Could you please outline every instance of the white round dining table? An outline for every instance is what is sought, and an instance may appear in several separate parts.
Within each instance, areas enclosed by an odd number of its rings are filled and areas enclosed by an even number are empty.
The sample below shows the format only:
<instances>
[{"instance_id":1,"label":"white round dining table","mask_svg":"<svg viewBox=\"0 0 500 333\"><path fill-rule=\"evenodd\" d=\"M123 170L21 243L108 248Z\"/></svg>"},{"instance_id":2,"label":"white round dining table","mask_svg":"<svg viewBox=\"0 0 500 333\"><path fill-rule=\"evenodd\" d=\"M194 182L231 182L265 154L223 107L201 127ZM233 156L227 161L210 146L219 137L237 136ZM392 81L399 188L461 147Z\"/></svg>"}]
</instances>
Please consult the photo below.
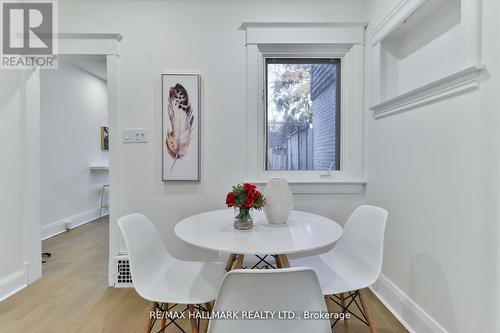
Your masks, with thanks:
<instances>
[{"instance_id":1,"label":"white round dining table","mask_svg":"<svg viewBox=\"0 0 500 333\"><path fill-rule=\"evenodd\" d=\"M279 267L289 267L287 255L312 251L331 246L343 235L343 229L339 224L328 218L311 213L300 211L292 211L285 225L274 226L268 223L263 211L254 211L254 228L250 230L236 230L233 225L234 214L232 208L205 212L188 217L177 223L175 227L175 235L187 243L202 248L231 254L226 267L228 271L236 261L236 268L241 268L244 255L273 255Z\"/></svg>"}]
</instances>

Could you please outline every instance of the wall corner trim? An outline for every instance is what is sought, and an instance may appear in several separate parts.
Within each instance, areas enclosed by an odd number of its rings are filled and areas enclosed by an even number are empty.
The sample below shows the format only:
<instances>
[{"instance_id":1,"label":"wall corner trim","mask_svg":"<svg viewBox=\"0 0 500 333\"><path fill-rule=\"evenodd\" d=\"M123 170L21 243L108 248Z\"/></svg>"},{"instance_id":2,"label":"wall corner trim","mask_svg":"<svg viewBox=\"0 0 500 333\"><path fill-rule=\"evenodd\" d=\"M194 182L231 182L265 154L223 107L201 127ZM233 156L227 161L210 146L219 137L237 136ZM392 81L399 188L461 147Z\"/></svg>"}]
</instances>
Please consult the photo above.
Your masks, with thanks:
<instances>
[{"instance_id":1,"label":"wall corner trim","mask_svg":"<svg viewBox=\"0 0 500 333\"><path fill-rule=\"evenodd\" d=\"M422 332L437 333L450 333L444 328L422 308L389 279L384 275L382 273L376 283L369 288L375 295L397 319L410 333Z\"/></svg>"}]
</instances>

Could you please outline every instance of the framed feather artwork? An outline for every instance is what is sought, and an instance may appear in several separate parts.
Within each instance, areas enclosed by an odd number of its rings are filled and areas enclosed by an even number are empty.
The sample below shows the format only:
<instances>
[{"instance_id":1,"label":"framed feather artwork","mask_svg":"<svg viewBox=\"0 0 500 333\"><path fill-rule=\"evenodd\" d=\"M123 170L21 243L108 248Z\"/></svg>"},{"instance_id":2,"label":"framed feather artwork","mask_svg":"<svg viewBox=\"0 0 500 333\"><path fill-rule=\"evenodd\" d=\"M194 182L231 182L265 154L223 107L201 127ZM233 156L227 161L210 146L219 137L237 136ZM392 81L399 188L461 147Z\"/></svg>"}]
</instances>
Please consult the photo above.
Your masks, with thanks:
<instances>
[{"instance_id":1,"label":"framed feather artwork","mask_svg":"<svg viewBox=\"0 0 500 333\"><path fill-rule=\"evenodd\" d=\"M162 74L162 117L163 135L162 152L163 160L162 177L164 181L200 181L200 175L200 77L196 74Z\"/></svg>"}]
</instances>

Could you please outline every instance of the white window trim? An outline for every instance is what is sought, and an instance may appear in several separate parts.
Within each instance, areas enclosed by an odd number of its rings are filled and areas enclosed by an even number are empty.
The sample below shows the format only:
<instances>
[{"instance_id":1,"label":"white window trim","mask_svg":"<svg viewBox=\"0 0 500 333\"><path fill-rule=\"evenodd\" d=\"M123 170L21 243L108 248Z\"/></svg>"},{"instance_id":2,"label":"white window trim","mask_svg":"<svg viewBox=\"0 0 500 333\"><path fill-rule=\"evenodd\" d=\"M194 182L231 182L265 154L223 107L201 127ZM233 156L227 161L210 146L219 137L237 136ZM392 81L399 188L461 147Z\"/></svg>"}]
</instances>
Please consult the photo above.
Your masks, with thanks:
<instances>
[{"instance_id":1,"label":"white window trim","mask_svg":"<svg viewBox=\"0 0 500 333\"><path fill-rule=\"evenodd\" d=\"M286 178L296 193L363 193L366 182L364 175L363 140L364 91L364 31L367 23L245 23L241 26L246 32L246 115L247 161L246 180L260 184L266 183L269 178L276 177ZM341 153L340 170L324 171L265 171L265 61L266 57L318 57L341 58Z\"/></svg>"}]
</instances>

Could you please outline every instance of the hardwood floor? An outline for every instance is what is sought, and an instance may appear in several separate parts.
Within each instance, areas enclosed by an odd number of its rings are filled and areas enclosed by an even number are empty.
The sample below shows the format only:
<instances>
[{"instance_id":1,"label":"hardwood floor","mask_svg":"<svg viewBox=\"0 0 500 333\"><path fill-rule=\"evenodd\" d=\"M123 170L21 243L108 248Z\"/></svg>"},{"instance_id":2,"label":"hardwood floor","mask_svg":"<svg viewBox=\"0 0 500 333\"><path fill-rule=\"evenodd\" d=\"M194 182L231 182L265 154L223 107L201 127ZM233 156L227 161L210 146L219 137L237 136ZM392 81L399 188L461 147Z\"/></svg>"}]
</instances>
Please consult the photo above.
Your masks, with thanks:
<instances>
[{"instance_id":1,"label":"hardwood floor","mask_svg":"<svg viewBox=\"0 0 500 333\"><path fill-rule=\"evenodd\" d=\"M52 256L43 266L43 278L23 290L14 296L0 303L0 332L11 333L25 332L32 333L59 333L86 332L93 333L106 332L115 333L142 332L147 319L150 303L140 298L133 289L107 288L108 239L108 218L103 218L47 240L43 242L43 252L52 252ZM382 304L368 291L367 301L379 333L407 332ZM335 325L334 332L343 333L362 333L369 332L369 328L354 318L345 323ZM189 333L189 321L179 322ZM181 332L174 327L168 327L167 333ZM200 332L205 332L206 323L203 323Z\"/></svg>"}]
</instances>

